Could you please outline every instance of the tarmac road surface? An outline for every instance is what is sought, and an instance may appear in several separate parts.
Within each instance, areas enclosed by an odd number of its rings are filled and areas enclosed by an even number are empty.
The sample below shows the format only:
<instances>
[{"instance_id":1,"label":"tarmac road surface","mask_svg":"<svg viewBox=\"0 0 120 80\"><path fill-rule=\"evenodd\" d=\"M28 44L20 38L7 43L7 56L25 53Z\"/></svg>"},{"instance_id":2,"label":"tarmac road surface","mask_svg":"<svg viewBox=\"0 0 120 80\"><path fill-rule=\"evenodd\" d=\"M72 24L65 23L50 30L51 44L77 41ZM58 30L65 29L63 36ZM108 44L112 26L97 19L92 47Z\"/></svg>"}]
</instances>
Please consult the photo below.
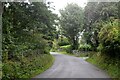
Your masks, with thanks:
<instances>
[{"instance_id":1,"label":"tarmac road surface","mask_svg":"<svg viewBox=\"0 0 120 80\"><path fill-rule=\"evenodd\" d=\"M102 70L91 64L87 62L83 59L78 57L71 56L57 53L58 52L51 52L51 54L55 57L55 61L53 65L47 70L41 74L38 75L34 78L109 78L109 76Z\"/></svg>"}]
</instances>

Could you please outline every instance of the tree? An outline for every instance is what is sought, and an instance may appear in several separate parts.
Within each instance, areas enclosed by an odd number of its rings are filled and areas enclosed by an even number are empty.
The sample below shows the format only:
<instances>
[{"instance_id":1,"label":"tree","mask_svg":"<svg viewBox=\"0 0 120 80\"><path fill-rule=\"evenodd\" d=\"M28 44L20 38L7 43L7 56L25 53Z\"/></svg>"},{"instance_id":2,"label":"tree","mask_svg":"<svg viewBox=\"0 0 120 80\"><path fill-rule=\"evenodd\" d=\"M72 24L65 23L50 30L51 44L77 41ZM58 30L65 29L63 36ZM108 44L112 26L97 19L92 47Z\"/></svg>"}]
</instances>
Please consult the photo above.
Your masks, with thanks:
<instances>
[{"instance_id":1,"label":"tree","mask_svg":"<svg viewBox=\"0 0 120 80\"><path fill-rule=\"evenodd\" d=\"M51 58L46 56L50 56L49 53L50 49L52 45L52 42L55 36L56 32L56 26L55 28L56 23L55 20L57 19L57 15L52 13L52 12L46 4L45 4L41 2L33 2L29 4L21 1L19 2L3 2L3 6L4 10L2 17L2 24L3 22L2 31L2 53L3 69L2 78L6 80L9 79L14 79L12 80L19 78L31 77L32 74L34 74L35 70L38 68L42 67L42 71L44 66L48 64L52 61L49 60L52 60L52 55ZM45 60L44 65L39 61ZM44 57L44 59L41 58Z\"/></svg>"},{"instance_id":2,"label":"tree","mask_svg":"<svg viewBox=\"0 0 120 80\"><path fill-rule=\"evenodd\" d=\"M78 42L79 32L80 32L83 30L81 29L83 25L82 22L83 24L83 9L76 4L72 3L70 4L69 4L64 8L66 9L60 10L61 15L60 19L60 23L63 30L64 36L66 36L69 40L72 46L72 49L78 49Z\"/></svg>"},{"instance_id":3,"label":"tree","mask_svg":"<svg viewBox=\"0 0 120 80\"><path fill-rule=\"evenodd\" d=\"M8 54L8 59L10 59L16 56L16 54L20 54L26 52L24 51L35 50L40 49L44 51L40 53L47 53L43 50L46 50L47 47L49 47L50 44L49 43L53 40L55 36L55 32L56 30L54 24L55 26L55 20L57 19L57 15L53 14L52 11L48 10L48 8L45 3L34 2L30 4L22 2L17 2L19 3L13 2L4 2L4 6L3 21L3 39L2 37L3 44L3 48L2 46L3 51L3 55L6 54L4 55ZM37 45L42 45L46 46L46 47L42 47ZM39 41L37 37L41 37L39 39ZM33 38L34 36L34 40ZM6 6L7 5L9 6ZM42 44L43 43L45 44Z\"/></svg>"},{"instance_id":4,"label":"tree","mask_svg":"<svg viewBox=\"0 0 120 80\"><path fill-rule=\"evenodd\" d=\"M84 31L85 29L84 33L84 37L86 41L86 43L91 44L93 46L93 50L97 50L98 44L99 44L98 37L98 33L102 27L102 24L109 20L111 17L118 18L118 8L117 6L118 4L114 2L106 3L108 2L104 3L106 2L98 2L100 3L96 2L88 2L87 6L85 8L85 12L84 10L85 16L84 21L85 19L84 26ZM95 6L97 7L94 7Z\"/></svg>"}]
</instances>

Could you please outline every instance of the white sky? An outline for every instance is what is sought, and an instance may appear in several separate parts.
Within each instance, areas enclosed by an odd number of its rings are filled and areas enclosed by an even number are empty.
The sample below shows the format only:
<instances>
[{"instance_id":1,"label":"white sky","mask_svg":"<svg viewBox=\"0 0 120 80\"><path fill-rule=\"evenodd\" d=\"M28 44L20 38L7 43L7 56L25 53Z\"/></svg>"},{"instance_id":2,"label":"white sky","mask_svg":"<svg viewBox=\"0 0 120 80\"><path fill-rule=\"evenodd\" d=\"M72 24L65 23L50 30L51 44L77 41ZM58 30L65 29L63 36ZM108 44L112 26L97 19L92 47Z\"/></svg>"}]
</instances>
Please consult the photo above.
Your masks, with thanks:
<instances>
[{"instance_id":1,"label":"white sky","mask_svg":"<svg viewBox=\"0 0 120 80\"><path fill-rule=\"evenodd\" d=\"M55 6L55 11L53 11L53 12L58 14L59 16L59 9L63 9L67 4L68 3L75 3L84 8L87 2L87 0L46 0L47 2L51 1L49 2L54 2L50 5Z\"/></svg>"}]
</instances>

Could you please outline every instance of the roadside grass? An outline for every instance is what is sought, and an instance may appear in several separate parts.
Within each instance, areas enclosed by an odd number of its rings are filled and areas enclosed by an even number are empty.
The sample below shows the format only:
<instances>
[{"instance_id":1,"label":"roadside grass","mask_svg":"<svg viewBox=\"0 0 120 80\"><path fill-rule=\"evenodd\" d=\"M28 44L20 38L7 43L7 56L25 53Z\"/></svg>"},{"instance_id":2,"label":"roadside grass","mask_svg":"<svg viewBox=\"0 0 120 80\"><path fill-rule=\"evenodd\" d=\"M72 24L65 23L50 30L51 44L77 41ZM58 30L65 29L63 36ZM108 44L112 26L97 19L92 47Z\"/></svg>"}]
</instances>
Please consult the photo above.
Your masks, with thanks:
<instances>
[{"instance_id":1,"label":"roadside grass","mask_svg":"<svg viewBox=\"0 0 120 80\"><path fill-rule=\"evenodd\" d=\"M105 55L100 55L100 53L95 53L95 54L93 54L94 55L85 60L89 62L104 70L108 73L111 78L113 78L113 80L115 79L115 80L119 80L120 79L120 68L119 68L119 63L120 61L118 61L117 59L113 59L108 57L108 56L105 56ZM115 79L116 77L117 79ZM119 79L118 79L119 78Z\"/></svg>"},{"instance_id":2,"label":"roadside grass","mask_svg":"<svg viewBox=\"0 0 120 80\"><path fill-rule=\"evenodd\" d=\"M6 80L10 79L12 80L22 78L32 78L36 76L36 75L41 73L48 69L50 67L51 67L54 61L54 59L52 55L48 54L39 54L39 55L28 57L24 57L22 61L13 61L11 60L4 63L3 64L3 68L2 72L3 70L3 75L2 79Z\"/></svg>"}]
</instances>

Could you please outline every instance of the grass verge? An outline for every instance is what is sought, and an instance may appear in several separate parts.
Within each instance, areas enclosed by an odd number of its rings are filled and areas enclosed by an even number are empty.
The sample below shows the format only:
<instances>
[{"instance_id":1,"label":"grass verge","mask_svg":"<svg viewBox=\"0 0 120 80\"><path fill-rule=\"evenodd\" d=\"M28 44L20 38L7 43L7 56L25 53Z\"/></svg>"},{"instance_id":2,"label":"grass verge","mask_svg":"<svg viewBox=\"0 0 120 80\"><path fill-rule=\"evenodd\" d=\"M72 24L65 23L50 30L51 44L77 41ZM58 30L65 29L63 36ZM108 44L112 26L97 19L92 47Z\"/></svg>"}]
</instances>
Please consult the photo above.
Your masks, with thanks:
<instances>
[{"instance_id":1,"label":"grass verge","mask_svg":"<svg viewBox=\"0 0 120 80\"><path fill-rule=\"evenodd\" d=\"M120 61L117 60L119 59L115 59L109 58L109 57L104 55L100 55L100 53L94 53L96 54L92 54L94 55L92 56L85 61L87 61L91 63L104 70L109 74L111 78L120 78L120 68L118 66Z\"/></svg>"},{"instance_id":2,"label":"grass verge","mask_svg":"<svg viewBox=\"0 0 120 80\"><path fill-rule=\"evenodd\" d=\"M53 64L54 60L53 56L49 54L40 54L38 55L29 57L25 57L21 60L23 61L16 61L10 60L6 62L3 63L3 69L2 67L3 75L2 79L7 80L9 79L12 80L20 78L31 78L37 75L38 74L42 73L43 72L47 69Z\"/></svg>"}]
</instances>

